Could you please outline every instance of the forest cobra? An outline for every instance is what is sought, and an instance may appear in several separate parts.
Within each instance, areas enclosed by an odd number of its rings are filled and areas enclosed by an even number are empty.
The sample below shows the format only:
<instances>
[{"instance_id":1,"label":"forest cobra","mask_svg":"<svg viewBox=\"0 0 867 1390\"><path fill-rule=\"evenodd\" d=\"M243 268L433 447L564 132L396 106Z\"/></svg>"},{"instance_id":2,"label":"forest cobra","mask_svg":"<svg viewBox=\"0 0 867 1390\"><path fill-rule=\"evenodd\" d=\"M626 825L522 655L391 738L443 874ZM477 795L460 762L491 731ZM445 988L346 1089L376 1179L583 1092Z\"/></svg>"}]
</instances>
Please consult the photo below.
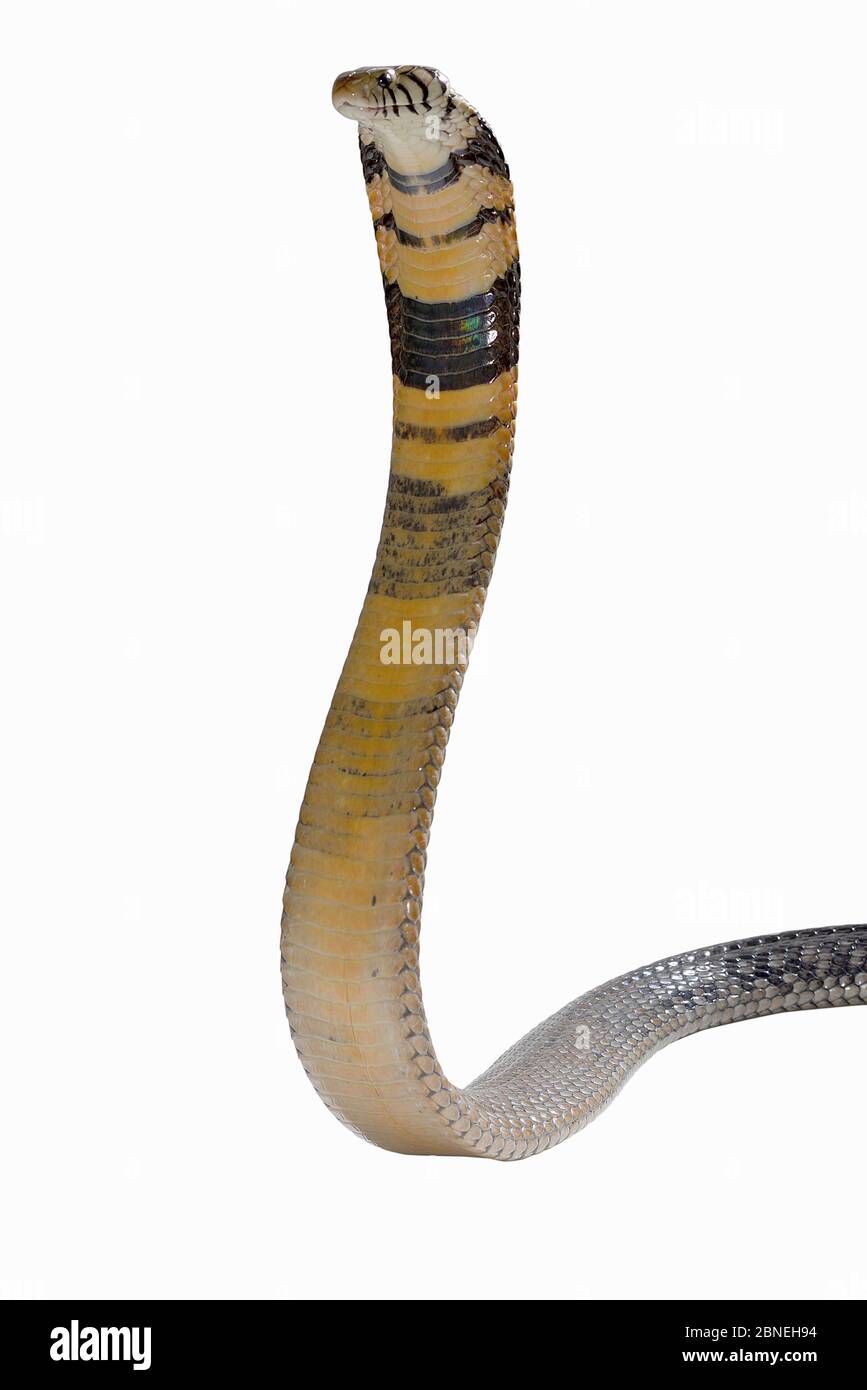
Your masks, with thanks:
<instances>
[{"instance_id":1,"label":"forest cobra","mask_svg":"<svg viewBox=\"0 0 867 1390\"><path fill-rule=\"evenodd\" d=\"M482 612L504 518L515 428L520 279L509 167L490 128L434 68L403 66L345 72L333 84L334 107L358 124L362 163L384 285L392 353L393 441L384 520L369 588L309 776L287 877L282 936L284 994L292 1036L305 1070L324 1103L349 1128L380 1146L405 1153L519 1159L549 1149L594 1119L638 1066L664 1045L702 1029L772 1013L867 1003L867 926L857 925L766 935L692 951L645 966L586 993L540 1024L463 1090L450 1083L438 1064L422 1004L419 968L420 924L427 849L437 789L471 642Z\"/></svg>"}]
</instances>

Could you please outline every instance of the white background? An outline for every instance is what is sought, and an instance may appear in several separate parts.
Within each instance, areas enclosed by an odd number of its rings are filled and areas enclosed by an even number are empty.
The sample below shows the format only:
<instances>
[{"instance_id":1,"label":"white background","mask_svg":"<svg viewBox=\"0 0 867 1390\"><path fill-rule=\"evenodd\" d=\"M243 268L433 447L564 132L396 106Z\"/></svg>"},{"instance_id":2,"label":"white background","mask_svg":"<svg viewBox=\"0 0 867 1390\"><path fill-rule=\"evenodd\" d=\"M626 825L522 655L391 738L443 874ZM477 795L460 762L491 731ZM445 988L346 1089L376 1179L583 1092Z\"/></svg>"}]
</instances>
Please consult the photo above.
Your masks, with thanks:
<instances>
[{"instance_id":1,"label":"white background","mask_svg":"<svg viewBox=\"0 0 867 1390\"><path fill-rule=\"evenodd\" d=\"M862 1211L867 1015L853 1008L722 1029L676 1045L641 1071L599 1123L548 1155L516 1166L401 1157L361 1144L321 1107L292 1051L277 974L281 886L309 763L363 595L377 537L387 472L390 394L385 314L353 129L329 107L333 75L360 63L436 63L493 124L513 169L524 272L521 407L509 520L438 803L422 936L427 1010L446 1071L465 1083L534 1023L589 986L660 955L747 933L865 920L867 506L864 9L853 3L639 3L323 6L149 2L4 5L0 23L2 699L2 1291L6 1296L483 1297L867 1296Z\"/></svg>"}]
</instances>

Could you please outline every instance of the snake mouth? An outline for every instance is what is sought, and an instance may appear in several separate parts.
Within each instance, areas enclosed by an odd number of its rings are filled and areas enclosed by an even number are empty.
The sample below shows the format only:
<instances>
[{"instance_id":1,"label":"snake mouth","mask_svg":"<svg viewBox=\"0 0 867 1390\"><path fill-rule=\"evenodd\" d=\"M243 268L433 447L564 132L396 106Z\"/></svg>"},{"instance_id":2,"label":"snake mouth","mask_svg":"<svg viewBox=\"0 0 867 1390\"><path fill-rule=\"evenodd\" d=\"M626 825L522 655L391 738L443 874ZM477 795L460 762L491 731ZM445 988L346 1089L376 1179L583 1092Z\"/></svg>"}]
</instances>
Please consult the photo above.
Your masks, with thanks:
<instances>
[{"instance_id":1,"label":"snake mouth","mask_svg":"<svg viewBox=\"0 0 867 1390\"><path fill-rule=\"evenodd\" d=\"M383 112L383 108L378 106L361 106L348 101L343 100L338 103L337 108L342 115L345 112L354 117L365 115L382 116Z\"/></svg>"}]
</instances>

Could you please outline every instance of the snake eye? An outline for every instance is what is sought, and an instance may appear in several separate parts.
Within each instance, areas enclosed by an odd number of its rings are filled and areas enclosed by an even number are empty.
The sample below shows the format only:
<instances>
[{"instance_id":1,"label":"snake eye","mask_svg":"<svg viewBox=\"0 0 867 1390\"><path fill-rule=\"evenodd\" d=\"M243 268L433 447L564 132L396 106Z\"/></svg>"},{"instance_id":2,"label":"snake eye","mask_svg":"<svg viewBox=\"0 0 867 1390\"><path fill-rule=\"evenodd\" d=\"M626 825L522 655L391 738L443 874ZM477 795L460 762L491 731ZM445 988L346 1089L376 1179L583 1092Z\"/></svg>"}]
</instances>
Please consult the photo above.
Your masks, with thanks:
<instances>
[{"instance_id":1,"label":"snake eye","mask_svg":"<svg viewBox=\"0 0 867 1390\"><path fill-rule=\"evenodd\" d=\"M378 76L377 81L378 85L383 88L388 88L390 84L390 78L388 72L383 72Z\"/></svg>"}]
</instances>

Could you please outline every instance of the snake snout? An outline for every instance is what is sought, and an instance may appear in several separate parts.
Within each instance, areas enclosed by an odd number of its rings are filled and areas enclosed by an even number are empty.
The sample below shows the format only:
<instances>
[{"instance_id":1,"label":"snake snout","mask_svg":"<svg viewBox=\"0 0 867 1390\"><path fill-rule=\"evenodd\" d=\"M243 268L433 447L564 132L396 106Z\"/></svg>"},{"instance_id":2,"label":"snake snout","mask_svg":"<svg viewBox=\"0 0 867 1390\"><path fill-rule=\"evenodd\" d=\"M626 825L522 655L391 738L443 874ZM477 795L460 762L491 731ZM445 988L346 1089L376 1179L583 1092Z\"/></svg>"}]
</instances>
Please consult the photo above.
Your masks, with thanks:
<instances>
[{"instance_id":1,"label":"snake snout","mask_svg":"<svg viewBox=\"0 0 867 1390\"><path fill-rule=\"evenodd\" d=\"M341 114L353 119L372 103L368 69L356 69L344 72L338 75L333 84L332 91L332 102L336 110Z\"/></svg>"}]
</instances>

